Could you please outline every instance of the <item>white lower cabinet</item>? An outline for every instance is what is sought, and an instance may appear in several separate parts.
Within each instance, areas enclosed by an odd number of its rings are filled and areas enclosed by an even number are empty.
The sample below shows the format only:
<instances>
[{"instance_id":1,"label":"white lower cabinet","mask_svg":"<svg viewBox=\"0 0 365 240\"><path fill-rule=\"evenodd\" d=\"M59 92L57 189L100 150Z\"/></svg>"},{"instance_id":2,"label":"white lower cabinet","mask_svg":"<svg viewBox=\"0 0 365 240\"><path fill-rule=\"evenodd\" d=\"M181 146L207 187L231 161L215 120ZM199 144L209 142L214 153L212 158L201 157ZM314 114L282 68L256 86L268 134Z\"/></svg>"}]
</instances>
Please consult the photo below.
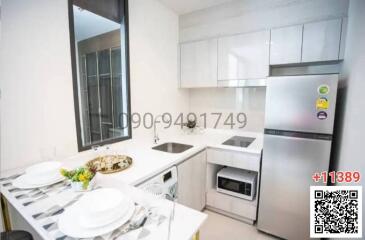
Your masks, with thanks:
<instances>
[{"instance_id":1,"label":"white lower cabinet","mask_svg":"<svg viewBox=\"0 0 365 240\"><path fill-rule=\"evenodd\" d=\"M205 150L186 160L177 166L178 174L178 202L184 205L197 210L202 210L205 206L205 199L206 191L205 193L206 173L206 152Z\"/></svg>"},{"instance_id":2,"label":"white lower cabinet","mask_svg":"<svg viewBox=\"0 0 365 240\"><path fill-rule=\"evenodd\" d=\"M248 220L252 221L256 220L256 210L257 210L255 202L249 201L243 199L220 193L214 190L209 190L207 193L207 205L226 212L236 216L236 218L238 218L242 217Z\"/></svg>"},{"instance_id":3,"label":"white lower cabinet","mask_svg":"<svg viewBox=\"0 0 365 240\"><path fill-rule=\"evenodd\" d=\"M260 166L261 154L257 154L237 151L225 150L226 149L207 148L207 165L206 194L206 208L221 213L248 223L253 224L257 217L257 206L260 172ZM249 170L257 173L256 191L255 198L251 201L216 191L217 173L224 167L230 167Z\"/></svg>"},{"instance_id":4,"label":"white lower cabinet","mask_svg":"<svg viewBox=\"0 0 365 240\"><path fill-rule=\"evenodd\" d=\"M242 169L254 171L258 171L260 167L260 158L257 154L245 153L241 152L218 149L209 148L207 151L207 162L227 166Z\"/></svg>"}]
</instances>

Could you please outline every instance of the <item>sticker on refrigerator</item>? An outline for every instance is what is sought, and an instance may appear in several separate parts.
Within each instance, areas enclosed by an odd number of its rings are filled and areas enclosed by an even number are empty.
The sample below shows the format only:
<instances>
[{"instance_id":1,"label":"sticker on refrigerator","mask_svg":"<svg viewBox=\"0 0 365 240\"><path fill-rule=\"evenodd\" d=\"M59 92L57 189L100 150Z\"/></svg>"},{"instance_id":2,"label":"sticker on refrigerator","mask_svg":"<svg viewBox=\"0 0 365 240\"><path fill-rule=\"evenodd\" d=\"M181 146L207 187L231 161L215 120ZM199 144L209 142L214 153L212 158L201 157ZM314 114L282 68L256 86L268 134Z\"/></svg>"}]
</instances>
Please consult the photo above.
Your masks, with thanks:
<instances>
[{"instance_id":1,"label":"sticker on refrigerator","mask_svg":"<svg viewBox=\"0 0 365 240\"><path fill-rule=\"evenodd\" d=\"M316 109L319 110L327 110L329 107L329 103L328 99L324 97L321 97L317 99L316 102Z\"/></svg>"},{"instance_id":2,"label":"sticker on refrigerator","mask_svg":"<svg viewBox=\"0 0 365 240\"><path fill-rule=\"evenodd\" d=\"M319 120L323 120L327 119L327 113L325 111L321 111L317 113L317 117Z\"/></svg>"},{"instance_id":3,"label":"sticker on refrigerator","mask_svg":"<svg viewBox=\"0 0 365 240\"><path fill-rule=\"evenodd\" d=\"M329 93L329 89L330 90L328 85L320 85L318 88L318 93L322 95L327 95Z\"/></svg>"}]
</instances>

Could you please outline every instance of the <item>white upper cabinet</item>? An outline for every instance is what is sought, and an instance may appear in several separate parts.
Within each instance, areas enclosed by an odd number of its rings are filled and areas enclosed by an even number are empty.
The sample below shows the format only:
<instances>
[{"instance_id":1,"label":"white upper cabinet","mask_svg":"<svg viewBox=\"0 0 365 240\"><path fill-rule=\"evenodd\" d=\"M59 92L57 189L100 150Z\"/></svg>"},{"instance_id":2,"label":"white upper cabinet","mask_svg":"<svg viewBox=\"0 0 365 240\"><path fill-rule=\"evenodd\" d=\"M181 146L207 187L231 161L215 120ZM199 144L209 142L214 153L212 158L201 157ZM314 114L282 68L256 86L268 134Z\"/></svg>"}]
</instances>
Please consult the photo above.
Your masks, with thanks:
<instances>
[{"instance_id":1,"label":"white upper cabinet","mask_svg":"<svg viewBox=\"0 0 365 240\"><path fill-rule=\"evenodd\" d=\"M185 88L210 87L217 87L217 39L209 39L211 40L200 41L188 43L181 44L181 50L180 54L181 60L180 77L180 87Z\"/></svg>"},{"instance_id":2,"label":"white upper cabinet","mask_svg":"<svg viewBox=\"0 0 365 240\"><path fill-rule=\"evenodd\" d=\"M330 20L305 24L304 23L303 38L302 62L313 62L322 61L339 60L339 53L341 37L341 29L342 19L333 19L335 20Z\"/></svg>"},{"instance_id":3,"label":"white upper cabinet","mask_svg":"<svg viewBox=\"0 0 365 240\"><path fill-rule=\"evenodd\" d=\"M270 64L273 65L297 63L301 62L302 40L303 25L295 25L297 26L292 26L280 28L271 29L270 54Z\"/></svg>"},{"instance_id":4,"label":"white upper cabinet","mask_svg":"<svg viewBox=\"0 0 365 240\"><path fill-rule=\"evenodd\" d=\"M346 40L347 30L348 18L343 18L342 21L341 37L340 50L339 55L339 59L342 60L344 59L345 51Z\"/></svg>"},{"instance_id":5,"label":"white upper cabinet","mask_svg":"<svg viewBox=\"0 0 365 240\"><path fill-rule=\"evenodd\" d=\"M270 31L261 31L257 32L244 34L220 38L218 41L218 80L228 80L249 79L266 78L269 74L269 51Z\"/></svg>"}]
</instances>

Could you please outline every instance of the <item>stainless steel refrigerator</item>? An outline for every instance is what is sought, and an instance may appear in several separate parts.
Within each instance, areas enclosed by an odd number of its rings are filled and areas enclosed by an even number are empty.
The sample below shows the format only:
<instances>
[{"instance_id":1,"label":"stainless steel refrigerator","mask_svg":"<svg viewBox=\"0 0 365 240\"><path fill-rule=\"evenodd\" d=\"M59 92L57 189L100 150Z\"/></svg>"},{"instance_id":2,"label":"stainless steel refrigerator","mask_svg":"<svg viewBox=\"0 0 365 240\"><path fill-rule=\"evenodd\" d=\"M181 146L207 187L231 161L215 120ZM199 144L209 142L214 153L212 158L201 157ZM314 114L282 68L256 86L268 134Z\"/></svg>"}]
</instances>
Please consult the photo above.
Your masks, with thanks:
<instances>
[{"instance_id":1,"label":"stainless steel refrigerator","mask_svg":"<svg viewBox=\"0 0 365 240\"><path fill-rule=\"evenodd\" d=\"M318 75L275 77L267 79L265 123L260 192L259 201L258 221L257 226L259 230L287 239L310 239L310 185L325 185L320 183L314 183L311 176L316 172L328 171L334 122L338 77L338 75Z\"/></svg>"}]
</instances>

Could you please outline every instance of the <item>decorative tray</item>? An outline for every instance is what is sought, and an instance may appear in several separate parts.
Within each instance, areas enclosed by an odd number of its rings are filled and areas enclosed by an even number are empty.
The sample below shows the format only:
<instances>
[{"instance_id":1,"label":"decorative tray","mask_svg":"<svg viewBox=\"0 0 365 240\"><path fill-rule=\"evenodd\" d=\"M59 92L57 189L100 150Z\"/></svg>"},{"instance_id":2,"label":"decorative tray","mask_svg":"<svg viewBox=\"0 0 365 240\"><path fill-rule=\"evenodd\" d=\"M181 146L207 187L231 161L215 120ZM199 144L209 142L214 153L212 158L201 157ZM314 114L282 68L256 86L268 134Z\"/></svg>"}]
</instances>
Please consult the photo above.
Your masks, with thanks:
<instances>
[{"instance_id":1,"label":"decorative tray","mask_svg":"<svg viewBox=\"0 0 365 240\"><path fill-rule=\"evenodd\" d=\"M122 171L128 168L132 165L132 158L128 156L124 155L104 155L106 156L101 156L92 160L88 161L85 165L90 168L94 168L99 172L103 174L108 174L117 172Z\"/></svg>"}]
</instances>

